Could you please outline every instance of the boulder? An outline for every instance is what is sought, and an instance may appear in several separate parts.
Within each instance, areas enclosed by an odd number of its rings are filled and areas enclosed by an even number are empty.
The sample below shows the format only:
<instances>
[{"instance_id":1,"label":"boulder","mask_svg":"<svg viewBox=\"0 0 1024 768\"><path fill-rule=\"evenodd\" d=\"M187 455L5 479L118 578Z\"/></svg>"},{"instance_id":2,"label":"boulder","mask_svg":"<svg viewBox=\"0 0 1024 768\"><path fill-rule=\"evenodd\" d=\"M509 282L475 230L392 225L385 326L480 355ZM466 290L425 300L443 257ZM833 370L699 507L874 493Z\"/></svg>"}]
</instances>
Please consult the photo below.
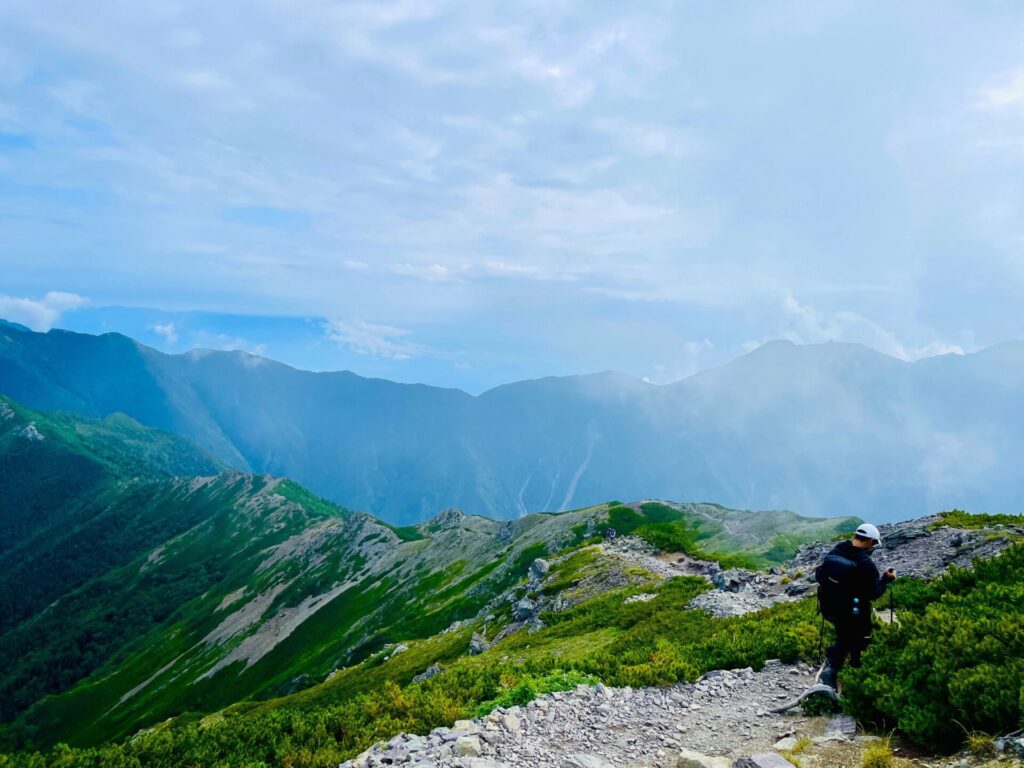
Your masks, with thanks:
<instances>
[{"instance_id":1,"label":"boulder","mask_svg":"<svg viewBox=\"0 0 1024 768\"><path fill-rule=\"evenodd\" d=\"M455 721L451 729L451 731L459 733L461 735L474 735L480 732L480 727L475 721L466 719Z\"/></svg>"},{"instance_id":2,"label":"boulder","mask_svg":"<svg viewBox=\"0 0 1024 768\"><path fill-rule=\"evenodd\" d=\"M779 751L788 751L794 749L798 743L796 738L792 736L787 736L780 739L772 746Z\"/></svg>"},{"instance_id":3,"label":"boulder","mask_svg":"<svg viewBox=\"0 0 1024 768\"><path fill-rule=\"evenodd\" d=\"M470 655L478 655L486 651L489 645L484 637L478 633L473 633L469 646L469 651Z\"/></svg>"},{"instance_id":4,"label":"boulder","mask_svg":"<svg viewBox=\"0 0 1024 768\"><path fill-rule=\"evenodd\" d=\"M684 749L680 751L677 763L677 768L732 768L732 761L724 757L710 757L689 749Z\"/></svg>"},{"instance_id":5,"label":"boulder","mask_svg":"<svg viewBox=\"0 0 1024 768\"><path fill-rule=\"evenodd\" d=\"M539 580L545 577L550 572L550 564L545 560L541 558L536 558L531 565L529 573L532 578Z\"/></svg>"},{"instance_id":6,"label":"boulder","mask_svg":"<svg viewBox=\"0 0 1024 768\"><path fill-rule=\"evenodd\" d=\"M452 754L457 757L480 757L482 753L482 749L480 739L477 735L465 735L457 738L452 747Z\"/></svg>"},{"instance_id":7,"label":"boulder","mask_svg":"<svg viewBox=\"0 0 1024 768\"><path fill-rule=\"evenodd\" d=\"M34 423L28 425L19 432L19 436L30 442L42 442L46 438L39 432Z\"/></svg>"},{"instance_id":8,"label":"boulder","mask_svg":"<svg viewBox=\"0 0 1024 768\"><path fill-rule=\"evenodd\" d=\"M742 590L747 583L753 578L753 574L746 570L735 568L717 572L711 575L711 580L718 589L734 592L738 592Z\"/></svg>"},{"instance_id":9,"label":"boulder","mask_svg":"<svg viewBox=\"0 0 1024 768\"><path fill-rule=\"evenodd\" d=\"M528 597L524 597L516 603L513 610L516 620L521 621L531 621L537 616L537 607L535 602Z\"/></svg>"},{"instance_id":10,"label":"boulder","mask_svg":"<svg viewBox=\"0 0 1024 768\"><path fill-rule=\"evenodd\" d=\"M501 715L500 720L501 725L510 733L517 734L521 732L521 724L519 718L514 715L508 713Z\"/></svg>"}]
</instances>

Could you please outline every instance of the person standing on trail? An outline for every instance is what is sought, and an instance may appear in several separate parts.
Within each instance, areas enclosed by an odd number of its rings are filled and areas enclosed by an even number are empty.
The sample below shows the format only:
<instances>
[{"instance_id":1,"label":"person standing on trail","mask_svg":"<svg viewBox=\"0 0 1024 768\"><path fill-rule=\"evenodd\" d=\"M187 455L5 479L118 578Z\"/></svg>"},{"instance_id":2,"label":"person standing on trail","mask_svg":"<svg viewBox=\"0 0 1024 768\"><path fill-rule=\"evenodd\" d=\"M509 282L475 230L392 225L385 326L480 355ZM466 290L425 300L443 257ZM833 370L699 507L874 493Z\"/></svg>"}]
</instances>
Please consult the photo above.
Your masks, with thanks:
<instances>
[{"instance_id":1,"label":"person standing on trail","mask_svg":"<svg viewBox=\"0 0 1024 768\"><path fill-rule=\"evenodd\" d=\"M850 540L841 542L832 549L815 571L815 580L818 584L819 609L824 618L835 626L836 642L826 650L826 664L819 677L819 681L835 689L837 685L837 676L848 656L852 667L860 666L861 654L870 641L872 626L872 602L880 597L897 575L892 567L882 574L871 558L872 550L881 543L880 532L874 524L866 523L858 527Z\"/></svg>"}]
</instances>

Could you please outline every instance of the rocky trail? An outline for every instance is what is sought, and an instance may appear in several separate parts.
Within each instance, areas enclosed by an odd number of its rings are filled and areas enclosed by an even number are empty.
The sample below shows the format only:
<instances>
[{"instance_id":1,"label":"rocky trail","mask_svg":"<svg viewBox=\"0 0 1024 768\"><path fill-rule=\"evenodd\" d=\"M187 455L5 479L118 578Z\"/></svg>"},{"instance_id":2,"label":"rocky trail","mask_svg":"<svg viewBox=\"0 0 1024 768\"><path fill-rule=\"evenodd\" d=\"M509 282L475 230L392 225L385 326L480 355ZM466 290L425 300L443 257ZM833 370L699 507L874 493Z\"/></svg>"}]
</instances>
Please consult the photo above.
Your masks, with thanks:
<instances>
[{"instance_id":1,"label":"rocky trail","mask_svg":"<svg viewBox=\"0 0 1024 768\"><path fill-rule=\"evenodd\" d=\"M666 688L612 688L599 684L541 696L524 707L500 708L482 718L458 721L451 728L439 728L426 735L399 734L386 743L377 744L340 768L378 768L382 766L406 766L410 768L762 768L859 766L863 747L880 737L858 733L855 721L845 716L805 716L798 710L789 714L772 714L769 709L813 683L813 670L805 665L790 666L771 660L760 673L750 669L710 672L695 684L681 684ZM926 760L906 758L896 760L898 767L940 768L983 764L960 757ZM990 765L1022 765L1007 758Z\"/></svg>"}]
</instances>

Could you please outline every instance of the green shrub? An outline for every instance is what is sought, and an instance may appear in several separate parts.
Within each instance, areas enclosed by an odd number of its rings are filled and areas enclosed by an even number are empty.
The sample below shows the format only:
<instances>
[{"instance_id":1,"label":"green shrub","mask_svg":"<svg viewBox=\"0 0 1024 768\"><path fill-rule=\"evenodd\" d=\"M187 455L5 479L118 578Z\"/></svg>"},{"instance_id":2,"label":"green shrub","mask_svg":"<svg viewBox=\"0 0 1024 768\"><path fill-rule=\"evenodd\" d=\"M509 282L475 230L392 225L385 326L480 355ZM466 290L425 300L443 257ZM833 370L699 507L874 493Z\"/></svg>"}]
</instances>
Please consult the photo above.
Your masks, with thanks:
<instances>
[{"instance_id":1,"label":"green shrub","mask_svg":"<svg viewBox=\"0 0 1024 768\"><path fill-rule=\"evenodd\" d=\"M949 727L955 721L968 731L1009 732L1024 724L1022 693L1024 674L1024 545L1016 544L996 558L975 562L974 571L956 569L926 589L902 590L916 610L901 611L901 623L879 629L861 668L844 670L845 708L860 720L881 727L898 729L920 746L956 750L963 741L963 731Z\"/></svg>"},{"instance_id":2,"label":"green shrub","mask_svg":"<svg viewBox=\"0 0 1024 768\"><path fill-rule=\"evenodd\" d=\"M997 525L1006 525L1019 526L1024 525L1024 515L1016 514L1001 514L971 513L958 509L939 513L939 519L930 525L931 530L944 526L966 529L977 529Z\"/></svg>"}]
</instances>

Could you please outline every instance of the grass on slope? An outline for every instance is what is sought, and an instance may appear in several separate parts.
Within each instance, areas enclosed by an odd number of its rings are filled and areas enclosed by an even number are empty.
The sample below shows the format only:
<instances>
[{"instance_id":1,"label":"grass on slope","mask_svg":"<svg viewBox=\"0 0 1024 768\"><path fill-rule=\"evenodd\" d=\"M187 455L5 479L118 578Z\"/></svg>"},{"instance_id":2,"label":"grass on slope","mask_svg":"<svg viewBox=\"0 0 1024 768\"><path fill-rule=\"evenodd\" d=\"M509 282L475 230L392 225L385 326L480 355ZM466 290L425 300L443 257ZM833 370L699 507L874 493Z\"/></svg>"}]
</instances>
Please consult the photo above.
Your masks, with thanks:
<instances>
[{"instance_id":1,"label":"grass on slope","mask_svg":"<svg viewBox=\"0 0 1024 768\"><path fill-rule=\"evenodd\" d=\"M939 519L931 524L930 529L933 530L945 526L964 529L978 529L997 525L1024 526L1024 514L1000 514L970 513L957 509L939 513Z\"/></svg>"},{"instance_id":2,"label":"grass on slope","mask_svg":"<svg viewBox=\"0 0 1024 768\"><path fill-rule=\"evenodd\" d=\"M471 627L418 642L383 663L376 657L341 672L328 682L278 701L239 704L217 715L195 720L187 717L118 746L91 750L64 750L59 756L61 766L95 765L101 757L114 765L295 766L333 766L377 740L403 730L420 732L478 712L496 702L520 699L534 692L597 678L616 685L663 684L693 678L709 668L759 666L768 658L794 659L811 654L817 641L811 601L781 605L765 613L729 619L712 619L702 612L684 609L691 598L709 587L702 579L680 578L657 584L637 584L603 593L563 613L545 615L550 625L537 633L519 632L478 656L465 655ZM411 683L411 677L431 664L443 664L446 672L422 683ZM656 599L625 604L624 598L640 591L656 591ZM28 755L11 757L10 766L30 765ZM59 764L55 752L39 764Z\"/></svg>"},{"instance_id":3,"label":"grass on slope","mask_svg":"<svg viewBox=\"0 0 1024 768\"><path fill-rule=\"evenodd\" d=\"M819 635L812 600L782 604L757 614L717 619L684 607L708 585L700 579L682 577L659 583L637 583L600 594L565 612L544 615L549 626L534 634L522 630L478 656L465 656L468 637L477 625L409 644L409 649L384 660L377 656L347 669L328 682L286 698L260 703L243 703L206 718L183 717L125 743L92 749L60 748L46 755L15 754L0 760L5 768L204 765L214 768L290 765L296 768L327 768L378 740L402 731L423 732L458 718L478 714L499 703L521 702L538 692L598 679L614 685L656 685L691 679L707 669L762 665L767 658L813 659ZM957 571L932 583L906 580L902 589L903 623L879 630L860 670L847 670L843 680L849 709L863 720L899 730L925 746L954 748L963 737L950 723L995 734L1020 727L1024 685L1024 627L1019 606L1024 603L1024 544L1016 544L997 559L977 563L975 572ZM421 683L411 683L412 676L435 663L445 672ZM657 593L653 601L626 603L625 598L640 591ZM581 551L569 571L585 567Z\"/></svg>"},{"instance_id":4,"label":"grass on slope","mask_svg":"<svg viewBox=\"0 0 1024 768\"><path fill-rule=\"evenodd\" d=\"M716 505L687 505L715 510L721 518L706 513L702 514L659 502L645 502L636 509L619 503L610 505L608 512L608 524L620 534L636 534L661 550L683 552L697 558L717 561L723 568L738 567L757 569L782 564L791 558L799 545L824 538L837 531L845 533L854 530L860 521L856 518L826 519L803 518L790 512L745 512L725 509ZM741 518L745 528L754 530L761 535L739 537L730 533L727 521L730 516Z\"/></svg>"}]
</instances>

